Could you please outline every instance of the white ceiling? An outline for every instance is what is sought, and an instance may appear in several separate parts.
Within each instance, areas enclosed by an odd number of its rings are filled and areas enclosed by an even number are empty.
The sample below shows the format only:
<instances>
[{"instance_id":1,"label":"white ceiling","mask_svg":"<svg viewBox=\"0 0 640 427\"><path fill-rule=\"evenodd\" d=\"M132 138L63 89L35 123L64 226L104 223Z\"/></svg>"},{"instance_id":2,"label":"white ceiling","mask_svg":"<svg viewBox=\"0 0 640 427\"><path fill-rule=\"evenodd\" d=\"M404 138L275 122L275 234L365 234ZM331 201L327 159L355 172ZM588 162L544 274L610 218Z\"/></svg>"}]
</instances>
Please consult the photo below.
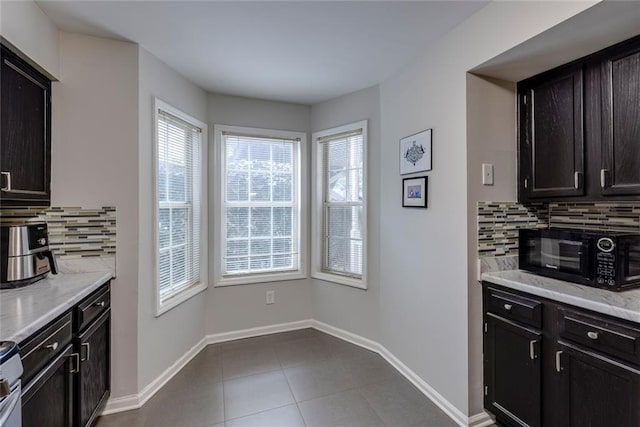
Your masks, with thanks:
<instances>
[{"instance_id":1,"label":"white ceiling","mask_svg":"<svg viewBox=\"0 0 640 427\"><path fill-rule=\"evenodd\" d=\"M207 91L243 96L307 104L320 102L380 83L407 65L420 51L484 6L488 1L346 1L342 2L324 1L226 1L62 1L40 0L38 4L60 29L136 42L174 69Z\"/></svg>"}]
</instances>

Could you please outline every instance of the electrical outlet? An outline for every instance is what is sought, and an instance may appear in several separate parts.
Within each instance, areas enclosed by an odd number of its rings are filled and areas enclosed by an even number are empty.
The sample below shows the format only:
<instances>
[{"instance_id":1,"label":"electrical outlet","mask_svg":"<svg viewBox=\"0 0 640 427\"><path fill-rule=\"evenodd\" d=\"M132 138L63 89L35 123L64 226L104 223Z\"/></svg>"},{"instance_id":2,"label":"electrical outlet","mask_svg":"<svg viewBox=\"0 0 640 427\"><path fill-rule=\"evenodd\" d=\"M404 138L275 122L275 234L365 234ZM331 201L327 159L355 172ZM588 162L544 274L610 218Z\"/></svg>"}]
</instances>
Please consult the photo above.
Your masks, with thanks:
<instances>
[{"instance_id":1,"label":"electrical outlet","mask_svg":"<svg viewBox=\"0 0 640 427\"><path fill-rule=\"evenodd\" d=\"M274 304L275 302L275 292L274 290L270 290L266 292L266 304Z\"/></svg>"},{"instance_id":2,"label":"electrical outlet","mask_svg":"<svg viewBox=\"0 0 640 427\"><path fill-rule=\"evenodd\" d=\"M494 183L493 170L493 166L494 165L485 163L486 164L482 164L482 184L485 185L493 185Z\"/></svg>"}]
</instances>

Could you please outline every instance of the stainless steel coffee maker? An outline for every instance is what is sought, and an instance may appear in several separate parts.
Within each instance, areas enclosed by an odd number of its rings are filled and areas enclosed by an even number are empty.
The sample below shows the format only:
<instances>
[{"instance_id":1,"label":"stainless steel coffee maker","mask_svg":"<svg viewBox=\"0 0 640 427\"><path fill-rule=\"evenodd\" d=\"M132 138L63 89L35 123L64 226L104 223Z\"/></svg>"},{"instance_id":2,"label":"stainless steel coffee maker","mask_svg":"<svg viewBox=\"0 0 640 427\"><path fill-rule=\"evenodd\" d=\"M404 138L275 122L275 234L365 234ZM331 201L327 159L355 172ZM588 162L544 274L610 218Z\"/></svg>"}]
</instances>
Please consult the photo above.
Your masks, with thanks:
<instances>
[{"instance_id":1,"label":"stainless steel coffee maker","mask_svg":"<svg viewBox=\"0 0 640 427\"><path fill-rule=\"evenodd\" d=\"M1 223L0 228L0 289L20 287L37 281L45 277L47 273L57 274L57 266L54 255L49 246L47 227L46 223Z\"/></svg>"}]
</instances>

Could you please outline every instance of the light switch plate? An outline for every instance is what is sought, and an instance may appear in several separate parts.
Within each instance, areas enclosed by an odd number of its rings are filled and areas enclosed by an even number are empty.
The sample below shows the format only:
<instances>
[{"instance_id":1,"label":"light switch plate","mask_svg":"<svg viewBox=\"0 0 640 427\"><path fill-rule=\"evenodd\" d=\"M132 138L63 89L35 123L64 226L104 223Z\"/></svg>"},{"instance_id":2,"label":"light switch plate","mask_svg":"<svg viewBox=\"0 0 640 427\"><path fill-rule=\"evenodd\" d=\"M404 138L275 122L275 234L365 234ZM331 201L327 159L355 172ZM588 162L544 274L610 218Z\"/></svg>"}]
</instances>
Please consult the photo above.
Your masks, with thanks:
<instances>
[{"instance_id":1,"label":"light switch plate","mask_svg":"<svg viewBox=\"0 0 640 427\"><path fill-rule=\"evenodd\" d=\"M494 185L493 166L492 164L485 163L483 164L482 165L482 184L485 185Z\"/></svg>"}]
</instances>

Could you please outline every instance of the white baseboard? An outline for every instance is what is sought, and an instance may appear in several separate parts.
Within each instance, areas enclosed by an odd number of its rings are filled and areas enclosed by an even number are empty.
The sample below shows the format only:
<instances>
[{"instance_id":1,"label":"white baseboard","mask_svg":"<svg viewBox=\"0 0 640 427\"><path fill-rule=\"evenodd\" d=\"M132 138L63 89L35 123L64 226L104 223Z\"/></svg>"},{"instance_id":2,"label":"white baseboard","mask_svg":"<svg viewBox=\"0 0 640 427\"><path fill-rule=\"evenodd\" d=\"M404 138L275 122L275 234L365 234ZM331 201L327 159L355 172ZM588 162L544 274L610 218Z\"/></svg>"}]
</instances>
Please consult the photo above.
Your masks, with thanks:
<instances>
[{"instance_id":1,"label":"white baseboard","mask_svg":"<svg viewBox=\"0 0 640 427\"><path fill-rule=\"evenodd\" d=\"M313 322L310 318L305 320L264 326L222 333L207 335L205 339L206 344L212 344L265 335L284 332L312 327Z\"/></svg>"},{"instance_id":2,"label":"white baseboard","mask_svg":"<svg viewBox=\"0 0 640 427\"><path fill-rule=\"evenodd\" d=\"M312 320L308 319L299 321L272 325L247 329L224 333L208 335L202 339L175 362L150 383L142 389L140 393L109 399L101 415L105 415L137 409L143 405L152 397L172 378L207 345L217 343L258 336L307 328L312 327Z\"/></svg>"},{"instance_id":3,"label":"white baseboard","mask_svg":"<svg viewBox=\"0 0 640 427\"><path fill-rule=\"evenodd\" d=\"M313 319L246 329L218 334L207 335L138 394L109 399L101 415L105 415L139 408L143 405L207 345L241 339L313 327L318 330L371 351L378 353L415 386L454 421L462 427L484 427L493 424L493 419L485 412L468 417L458 409L383 346L377 342L347 331Z\"/></svg>"}]
</instances>

